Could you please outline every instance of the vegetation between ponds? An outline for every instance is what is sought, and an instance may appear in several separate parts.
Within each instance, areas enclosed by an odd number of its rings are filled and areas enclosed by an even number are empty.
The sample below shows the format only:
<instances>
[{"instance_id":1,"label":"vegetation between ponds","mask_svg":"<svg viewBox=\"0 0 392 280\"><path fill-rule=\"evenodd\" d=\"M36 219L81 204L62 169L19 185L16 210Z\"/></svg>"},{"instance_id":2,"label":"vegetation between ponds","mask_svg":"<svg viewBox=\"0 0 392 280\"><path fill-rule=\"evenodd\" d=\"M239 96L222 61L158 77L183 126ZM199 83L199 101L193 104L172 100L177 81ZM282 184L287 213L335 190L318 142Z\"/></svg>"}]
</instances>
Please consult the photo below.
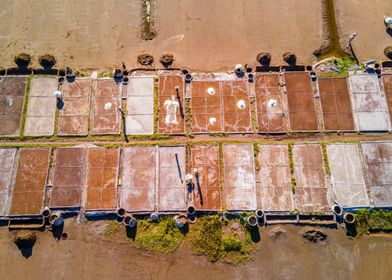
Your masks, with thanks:
<instances>
[{"instance_id":1,"label":"vegetation between ponds","mask_svg":"<svg viewBox=\"0 0 392 280\"><path fill-rule=\"evenodd\" d=\"M175 220L171 217L164 217L157 222L153 222L150 220L142 220L138 221L137 226L134 237L130 241L132 245L139 249L156 252L163 253L172 253L178 249L183 240L185 236L184 232L180 230L176 227Z\"/></svg>"},{"instance_id":2,"label":"vegetation between ponds","mask_svg":"<svg viewBox=\"0 0 392 280\"><path fill-rule=\"evenodd\" d=\"M358 233L363 233L369 231L369 232L392 231L392 211L379 209L375 210L367 209L361 209L355 212L356 222L357 229Z\"/></svg>"},{"instance_id":3,"label":"vegetation between ponds","mask_svg":"<svg viewBox=\"0 0 392 280\"><path fill-rule=\"evenodd\" d=\"M254 249L252 245L250 236L244 222L241 231L231 231L227 232L223 228L229 225L228 221L223 222L218 216L204 216L199 218L197 222L192 227L188 235L194 254L200 255L204 255L211 261L216 261L220 260L227 263L234 264L241 264L251 259L250 254Z\"/></svg>"},{"instance_id":4,"label":"vegetation between ponds","mask_svg":"<svg viewBox=\"0 0 392 280\"><path fill-rule=\"evenodd\" d=\"M252 231L258 231L258 228L252 228L246 224L247 214L242 214L239 219L223 220L217 215L207 215L199 217L196 223L191 225L185 229L178 229L173 218L169 216L161 218L157 223L150 220L138 220L136 228L125 228L130 245L138 249L166 254L175 252L184 240L189 240L193 253L197 255L205 255L211 261L221 261L226 263L238 265L252 259L250 253L255 250L253 244ZM111 238L118 237L124 226L115 221L108 222L104 231L104 235Z\"/></svg>"}]
</instances>

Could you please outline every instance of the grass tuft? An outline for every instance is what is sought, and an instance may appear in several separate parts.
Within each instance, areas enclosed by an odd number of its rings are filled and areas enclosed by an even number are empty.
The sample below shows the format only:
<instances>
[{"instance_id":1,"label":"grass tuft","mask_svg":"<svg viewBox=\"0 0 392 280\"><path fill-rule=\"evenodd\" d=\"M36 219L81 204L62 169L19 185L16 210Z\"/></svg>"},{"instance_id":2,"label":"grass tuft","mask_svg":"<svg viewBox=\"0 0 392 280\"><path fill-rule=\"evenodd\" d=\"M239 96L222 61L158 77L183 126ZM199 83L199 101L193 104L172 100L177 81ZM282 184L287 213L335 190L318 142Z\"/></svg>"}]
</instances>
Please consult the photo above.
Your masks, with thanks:
<instances>
[{"instance_id":1,"label":"grass tuft","mask_svg":"<svg viewBox=\"0 0 392 280\"><path fill-rule=\"evenodd\" d=\"M320 144L322 144L323 157L324 161L325 169L327 175L331 175L331 174L328 158L326 146L326 143L324 142Z\"/></svg>"},{"instance_id":2,"label":"grass tuft","mask_svg":"<svg viewBox=\"0 0 392 280\"><path fill-rule=\"evenodd\" d=\"M251 259L250 254L253 250L251 235L250 231L247 227L247 224L242 221L241 222L243 229L244 237L240 238L236 233L223 233L223 228L227 225L222 222L219 216L204 216L199 218L195 225L193 225L188 235L191 243L193 253L199 255L204 255L211 261L216 261L220 260L226 263L237 265L245 262Z\"/></svg>"},{"instance_id":3,"label":"grass tuft","mask_svg":"<svg viewBox=\"0 0 392 280\"><path fill-rule=\"evenodd\" d=\"M117 233L119 229L119 223L118 223L115 221L110 221L106 226L104 233L105 236L111 236Z\"/></svg>"},{"instance_id":4,"label":"grass tuft","mask_svg":"<svg viewBox=\"0 0 392 280\"><path fill-rule=\"evenodd\" d=\"M211 261L215 261L219 260L222 256L222 223L218 216L203 216L194 224L191 230L188 235L189 236L193 253L199 255L204 255Z\"/></svg>"},{"instance_id":5,"label":"grass tuft","mask_svg":"<svg viewBox=\"0 0 392 280\"><path fill-rule=\"evenodd\" d=\"M159 79L158 77L154 77L154 134L157 134L158 132L159 114Z\"/></svg>"},{"instance_id":6,"label":"grass tuft","mask_svg":"<svg viewBox=\"0 0 392 280\"><path fill-rule=\"evenodd\" d=\"M33 76L31 74L27 79L26 84L26 88L25 93L23 106L21 119L20 128L19 134L22 139L24 136L24 132L25 128L26 118L28 103L31 87L31 81Z\"/></svg>"},{"instance_id":7,"label":"grass tuft","mask_svg":"<svg viewBox=\"0 0 392 280\"><path fill-rule=\"evenodd\" d=\"M158 222L153 222L149 220L142 220L138 221L135 239L130 241L132 245L139 249L156 252L163 253L172 253L177 250L180 245L185 237L184 233L177 228L175 224L175 220L171 217L164 217Z\"/></svg>"},{"instance_id":8,"label":"grass tuft","mask_svg":"<svg viewBox=\"0 0 392 280\"><path fill-rule=\"evenodd\" d=\"M259 171L261 167L260 163L258 159L259 150L259 146L258 143L255 143L253 144L254 148L254 153L255 167L256 171Z\"/></svg>"},{"instance_id":9,"label":"grass tuft","mask_svg":"<svg viewBox=\"0 0 392 280\"><path fill-rule=\"evenodd\" d=\"M357 229L360 234L367 231L374 232L379 232L384 231L388 232L392 231L392 211L379 209L375 210L367 209L361 209L355 212L356 222Z\"/></svg>"},{"instance_id":10,"label":"grass tuft","mask_svg":"<svg viewBox=\"0 0 392 280\"><path fill-rule=\"evenodd\" d=\"M188 135L193 135L191 134L192 130L192 113L191 104L191 100L190 98L186 98L185 101L185 112L186 110L185 118L185 122L186 132L190 134Z\"/></svg>"}]
</instances>

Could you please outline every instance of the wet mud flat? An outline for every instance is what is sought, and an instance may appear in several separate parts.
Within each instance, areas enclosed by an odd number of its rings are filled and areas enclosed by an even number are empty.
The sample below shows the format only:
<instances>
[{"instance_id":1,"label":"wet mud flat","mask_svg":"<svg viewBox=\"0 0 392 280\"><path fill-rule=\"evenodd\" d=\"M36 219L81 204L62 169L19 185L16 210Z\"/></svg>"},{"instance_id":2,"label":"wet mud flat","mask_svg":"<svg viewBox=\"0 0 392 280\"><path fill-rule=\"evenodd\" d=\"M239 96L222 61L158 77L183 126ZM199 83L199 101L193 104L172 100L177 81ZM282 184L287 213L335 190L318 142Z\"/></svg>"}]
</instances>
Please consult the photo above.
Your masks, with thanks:
<instances>
[{"instance_id":1,"label":"wet mud flat","mask_svg":"<svg viewBox=\"0 0 392 280\"><path fill-rule=\"evenodd\" d=\"M193 0L184 2L180 0L128 1L115 0L111 1L99 0L92 2L71 1L66 3L58 2L36 2L24 1L5 1L2 6L0 31L4 36L0 43L0 47L3 51L0 55L0 64L5 67L12 63L13 57L23 51L35 56L49 53L55 56L59 66L68 66L80 69L120 66L123 61L131 68L137 67L136 57L144 50L153 55L156 65L159 65L159 57L170 50L175 56L177 66L198 70L229 70L238 63L249 63L256 64L256 55L261 50L270 51L274 65L282 62L282 53L289 51L296 52L301 64L308 64L316 60L312 52L320 47L326 39L324 38L321 1L308 0L296 1L289 0L257 1L219 0L221 1ZM14 15L16 14L25 19L22 23ZM281 17L291 24L281 24ZM146 2L150 2L149 9L146 14Z\"/></svg>"},{"instance_id":2,"label":"wet mud flat","mask_svg":"<svg viewBox=\"0 0 392 280\"><path fill-rule=\"evenodd\" d=\"M124 228L120 228L119 235L105 237L104 233L107 222L99 221L78 225L72 220L67 220L65 226L69 239L57 242L50 232L36 232L37 242L33 248L31 258L25 259L12 241L13 234L4 227L0 228L0 278L5 279L21 279L28 275L29 279L42 279L42 274L48 279L54 279L60 276L64 279L161 279L184 279L184 275L189 279L258 279L262 278L279 279L388 279L392 272L391 260L392 240L391 235L365 235L355 239L346 238L343 230L312 227L299 227L291 225L281 225L269 226L261 229L261 239L250 263L238 266L229 265L220 262L212 263L202 256L193 255L186 241L174 254L163 255L137 250L128 243ZM312 242L303 238L304 232L318 230L327 236L322 242Z\"/></svg>"}]
</instances>

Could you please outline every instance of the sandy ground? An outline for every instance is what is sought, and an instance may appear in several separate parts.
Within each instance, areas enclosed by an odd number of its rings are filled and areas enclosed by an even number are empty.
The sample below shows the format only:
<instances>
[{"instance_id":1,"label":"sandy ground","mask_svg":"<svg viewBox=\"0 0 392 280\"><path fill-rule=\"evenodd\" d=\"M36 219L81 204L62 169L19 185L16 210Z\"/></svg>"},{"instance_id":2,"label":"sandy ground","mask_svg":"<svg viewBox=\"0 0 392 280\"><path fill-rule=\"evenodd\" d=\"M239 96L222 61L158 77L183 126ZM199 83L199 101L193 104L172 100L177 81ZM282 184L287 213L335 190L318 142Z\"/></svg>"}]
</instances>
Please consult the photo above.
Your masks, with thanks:
<instances>
[{"instance_id":1,"label":"sandy ground","mask_svg":"<svg viewBox=\"0 0 392 280\"><path fill-rule=\"evenodd\" d=\"M214 0L158 0L155 14L157 37L150 41L141 40L142 1L108 0L65 1L53 0L30 1L26 0L1 0L0 18L0 66L5 67L12 66L13 57L22 52L34 55L34 61L37 65L38 56L47 53L53 54L57 58L59 67L68 65L79 69L117 67L124 61L128 67L136 67L136 56L142 52L152 53L157 65L161 55L168 52L174 54L176 60L174 66L187 67L192 70L211 71L233 69L237 63L256 65L257 52L266 51L271 52L273 64L282 64L282 54L288 50L297 53L299 63L309 64L317 59L311 54L323 44L323 30L321 0Z\"/></svg>"},{"instance_id":2,"label":"sandy ground","mask_svg":"<svg viewBox=\"0 0 392 280\"><path fill-rule=\"evenodd\" d=\"M313 228L293 226L272 226L262 229L260 243L251 263L240 266L234 266L221 263L210 263L205 257L192 255L188 244L184 243L173 255L162 255L136 250L126 243L125 232L118 237L104 237L103 233L105 226L105 222L91 222L78 226L68 219L65 229L69 236L68 240L56 242L50 232L37 232L38 240L33 249L32 256L26 259L11 241L13 234L4 227L0 229L0 278L6 279L160 279L251 279L388 279L392 272L392 240L390 235L378 236L364 236L351 240L346 237L343 230L320 229L328 235L327 242L316 244L303 239L301 233ZM278 231L284 232L277 238L271 237Z\"/></svg>"},{"instance_id":3,"label":"sandy ground","mask_svg":"<svg viewBox=\"0 0 392 280\"><path fill-rule=\"evenodd\" d=\"M341 39L341 46L347 49L349 36L354 32L358 33L352 44L355 52L359 60L364 61L372 59L383 60L387 60L383 53L384 48L392 44L392 32L390 36L386 31L384 23L384 16L392 14L392 1L382 0L335 0L335 8L338 27Z\"/></svg>"}]
</instances>

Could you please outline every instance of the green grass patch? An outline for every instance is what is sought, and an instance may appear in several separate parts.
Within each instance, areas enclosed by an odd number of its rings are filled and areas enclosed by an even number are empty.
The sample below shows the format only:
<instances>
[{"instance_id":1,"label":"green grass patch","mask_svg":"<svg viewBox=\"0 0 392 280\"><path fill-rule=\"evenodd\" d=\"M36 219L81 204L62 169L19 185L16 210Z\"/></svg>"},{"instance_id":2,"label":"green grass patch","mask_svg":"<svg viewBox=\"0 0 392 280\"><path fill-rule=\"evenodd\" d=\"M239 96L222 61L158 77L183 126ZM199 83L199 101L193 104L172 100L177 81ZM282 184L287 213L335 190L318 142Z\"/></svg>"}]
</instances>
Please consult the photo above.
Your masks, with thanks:
<instances>
[{"instance_id":1,"label":"green grass patch","mask_svg":"<svg viewBox=\"0 0 392 280\"><path fill-rule=\"evenodd\" d=\"M175 226L175 220L171 217L164 217L157 222L153 222L149 220L139 220L137 226L136 235L134 239L130 241L132 245L139 249L156 252L163 253L171 253L177 250L186 235Z\"/></svg>"},{"instance_id":2,"label":"green grass patch","mask_svg":"<svg viewBox=\"0 0 392 280\"><path fill-rule=\"evenodd\" d=\"M297 187L296 177L294 175L294 167L293 150L293 144L291 143L289 143L288 146L289 159L290 165L291 181L292 189L292 193L295 194L296 192L296 185Z\"/></svg>"},{"instance_id":3,"label":"green grass patch","mask_svg":"<svg viewBox=\"0 0 392 280\"><path fill-rule=\"evenodd\" d=\"M191 104L191 100L190 98L186 98L185 101L185 123L186 131L187 133L191 133L192 129L192 113Z\"/></svg>"},{"instance_id":4,"label":"green grass patch","mask_svg":"<svg viewBox=\"0 0 392 280\"><path fill-rule=\"evenodd\" d=\"M88 74L77 69L76 68L75 75L78 77L85 77L90 76Z\"/></svg>"},{"instance_id":5,"label":"green grass patch","mask_svg":"<svg viewBox=\"0 0 392 280\"><path fill-rule=\"evenodd\" d=\"M345 57L341 58L336 58L334 61L334 62L336 66L341 72L342 73L337 73L336 77L348 77L349 73L349 68L354 66L356 65L356 61L351 57Z\"/></svg>"},{"instance_id":6,"label":"green grass patch","mask_svg":"<svg viewBox=\"0 0 392 280\"><path fill-rule=\"evenodd\" d=\"M227 134L223 133L209 133L209 136L212 137L227 137Z\"/></svg>"},{"instance_id":7,"label":"green grass patch","mask_svg":"<svg viewBox=\"0 0 392 280\"><path fill-rule=\"evenodd\" d=\"M222 256L222 222L218 216L204 216L199 218L190 231L188 235L192 248L193 253L199 255L204 255L211 261L215 261L219 260Z\"/></svg>"},{"instance_id":8,"label":"green grass patch","mask_svg":"<svg viewBox=\"0 0 392 280\"><path fill-rule=\"evenodd\" d=\"M158 77L154 77L154 134L157 134L158 132L159 114L159 79Z\"/></svg>"},{"instance_id":9,"label":"green grass patch","mask_svg":"<svg viewBox=\"0 0 392 280\"><path fill-rule=\"evenodd\" d=\"M253 144L254 148L254 155L255 165L256 171L259 171L261 167L260 163L258 159L259 150L259 146L258 143L255 143Z\"/></svg>"},{"instance_id":10,"label":"green grass patch","mask_svg":"<svg viewBox=\"0 0 392 280\"><path fill-rule=\"evenodd\" d=\"M293 152L293 144L290 143L289 145L288 143L289 162L290 160L290 170L291 174L294 174L294 167Z\"/></svg>"},{"instance_id":11,"label":"green grass patch","mask_svg":"<svg viewBox=\"0 0 392 280\"><path fill-rule=\"evenodd\" d=\"M375 210L365 209L361 209L355 212L356 222L357 229L358 233L363 233L368 231L373 232L379 232L384 231L388 232L392 231L392 211L385 210L379 209Z\"/></svg>"},{"instance_id":12,"label":"green grass patch","mask_svg":"<svg viewBox=\"0 0 392 280\"><path fill-rule=\"evenodd\" d=\"M104 231L104 235L107 236L111 236L117 233L119 230L120 224L115 221L110 221L106 226L105 230Z\"/></svg>"},{"instance_id":13,"label":"green grass patch","mask_svg":"<svg viewBox=\"0 0 392 280\"><path fill-rule=\"evenodd\" d=\"M250 253L253 250L236 236L231 234L227 234L222 236L222 258L223 262L232 264L237 265L242 264L250 260L251 260Z\"/></svg>"},{"instance_id":14,"label":"green grass patch","mask_svg":"<svg viewBox=\"0 0 392 280\"><path fill-rule=\"evenodd\" d=\"M297 184L296 179L293 175L291 178L292 192L294 195L296 192L296 188Z\"/></svg>"},{"instance_id":15,"label":"green grass patch","mask_svg":"<svg viewBox=\"0 0 392 280\"><path fill-rule=\"evenodd\" d=\"M326 147L326 143L325 142L321 143L322 145L323 157L325 168L326 173L327 175L331 175L330 167L329 164L327 151Z\"/></svg>"},{"instance_id":16,"label":"green grass patch","mask_svg":"<svg viewBox=\"0 0 392 280\"><path fill-rule=\"evenodd\" d=\"M31 87L31 81L33 76L31 74L27 79L26 84L26 88L25 93L23 106L21 119L19 135L21 136L19 137L24 137L24 132L25 128L26 118L28 103Z\"/></svg>"},{"instance_id":17,"label":"green grass patch","mask_svg":"<svg viewBox=\"0 0 392 280\"><path fill-rule=\"evenodd\" d=\"M256 103L256 98L254 97L250 97L251 115L251 119L252 129L253 131L257 131L258 130L257 115L255 101Z\"/></svg>"},{"instance_id":18,"label":"green grass patch","mask_svg":"<svg viewBox=\"0 0 392 280\"><path fill-rule=\"evenodd\" d=\"M243 228L244 237L240 238L237 234L229 233L223 233L224 224L217 215L200 217L198 220L192 227L188 235L191 245L193 253L199 255L204 255L211 261L216 261L220 260L226 263L235 264L241 264L251 259L250 254L253 250L250 232L246 227L246 224L241 221Z\"/></svg>"},{"instance_id":19,"label":"green grass patch","mask_svg":"<svg viewBox=\"0 0 392 280\"><path fill-rule=\"evenodd\" d=\"M113 78L113 74L112 71L107 71L109 72L101 72L97 74L97 78ZM85 76L80 76L83 77Z\"/></svg>"}]
</instances>

